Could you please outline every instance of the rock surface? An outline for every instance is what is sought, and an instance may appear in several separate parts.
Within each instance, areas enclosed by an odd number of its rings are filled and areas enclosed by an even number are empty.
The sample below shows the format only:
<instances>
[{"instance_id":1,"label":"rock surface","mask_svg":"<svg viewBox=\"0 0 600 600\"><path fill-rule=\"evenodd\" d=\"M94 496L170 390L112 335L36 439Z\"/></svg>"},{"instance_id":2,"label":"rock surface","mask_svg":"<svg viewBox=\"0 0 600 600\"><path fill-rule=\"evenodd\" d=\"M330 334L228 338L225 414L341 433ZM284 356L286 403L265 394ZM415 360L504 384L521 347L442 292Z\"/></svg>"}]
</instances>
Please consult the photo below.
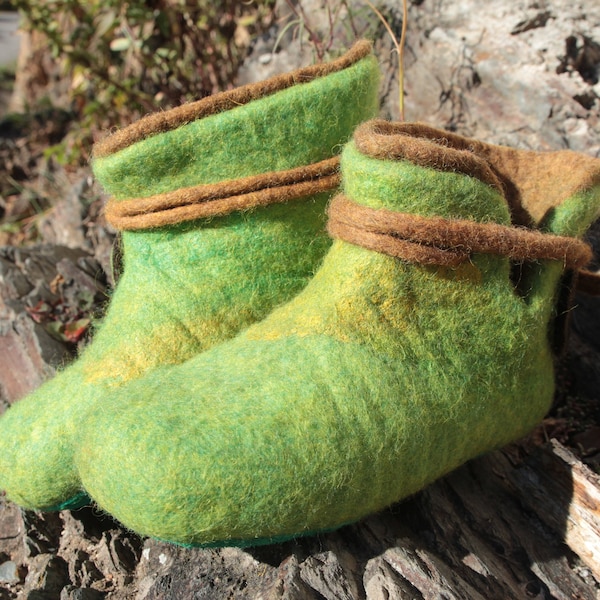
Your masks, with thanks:
<instances>
[{"instance_id":1,"label":"rock surface","mask_svg":"<svg viewBox=\"0 0 600 600\"><path fill-rule=\"evenodd\" d=\"M405 502L337 532L254 549L188 549L139 538L92 508L45 514L22 511L0 497L0 598L114 599L261 598L266 600L440 598L501 600L530 598L591 599L600 597L600 568L590 544L600 543L598 476L600 469L600 324L599 299L579 295L572 315L571 337L557 372L559 389L555 411L528 440L473 461ZM569 148L600 157L600 5L593 1L411 0L406 57L406 117L498 143L537 149ZM45 244L31 248L0 248L0 411L36 386L71 357L84 338L97 309L105 303L112 278L109 250L114 234L104 227L98 211L102 200L85 174L73 185L63 185L61 198L42 219L39 228ZM384 75L382 84L383 116L399 117L397 57L386 31L363 1L328 4L341 9L329 14L324 1L280 2L278 26L258 41L240 76L240 84L300 66L363 35L373 36ZM389 0L376 3L398 35L401 24L400 2ZM0 205L4 217L19 211L16 197ZM19 145L19 138L3 132L0 147ZM589 239L600 249L598 228ZM321 44L308 43L306 36L312 34ZM27 177L39 176L33 166Z\"/></svg>"},{"instance_id":2,"label":"rock surface","mask_svg":"<svg viewBox=\"0 0 600 600\"><path fill-rule=\"evenodd\" d=\"M405 52L405 119L421 121L491 142L541 150L567 148L600 156L600 5L592 0L576 2L549 0L543 2L491 0L484 2L473 0L411 0L409 4L407 44ZM295 37L296 28L290 26L282 44L277 31L259 41L254 48L255 57L240 74L242 82L254 81L304 64L316 52L310 44ZM354 16L352 30L376 40L376 51L385 75L382 86L383 116L399 119L398 92L398 57L390 38L363 2L356 0L348 3ZM305 25L324 41L325 48L338 49L348 46L349 11L345 11L331 25L321 0L305 0L297 4L304 8ZM399 38L401 25L401 3L394 0L376 2ZM292 24L298 15L282 6L284 24Z\"/></svg>"}]
</instances>

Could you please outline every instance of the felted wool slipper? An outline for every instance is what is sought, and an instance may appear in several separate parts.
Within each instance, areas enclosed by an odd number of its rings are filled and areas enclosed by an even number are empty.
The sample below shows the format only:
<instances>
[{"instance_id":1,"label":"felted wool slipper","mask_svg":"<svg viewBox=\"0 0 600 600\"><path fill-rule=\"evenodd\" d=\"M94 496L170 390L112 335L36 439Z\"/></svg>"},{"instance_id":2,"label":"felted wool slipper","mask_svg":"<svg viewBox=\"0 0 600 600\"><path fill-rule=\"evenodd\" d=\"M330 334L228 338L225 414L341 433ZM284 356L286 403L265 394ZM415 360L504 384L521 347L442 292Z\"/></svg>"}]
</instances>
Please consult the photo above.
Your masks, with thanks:
<instances>
[{"instance_id":1,"label":"felted wool slipper","mask_svg":"<svg viewBox=\"0 0 600 600\"><path fill-rule=\"evenodd\" d=\"M76 459L84 488L99 506L139 533L183 544L215 545L226 544L252 545L338 527L356 520L413 493L473 457L525 435L546 414L553 396L553 362L549 339L561 276L586 264L592 256L589 247L578 239L600 212L600 160L567 151L543 153L491 146L419 124L397 124L375 121L360 126L342 155L343 194L330 207L329 232L337 238L315 277L296 298L235 338L182 364L156 370L93 407L82 430Z\"/></svg>"},{"instance_id":2,"label":"felted wool slipper","mask_svg":"<svg viewBox=\"0 0 600 600\"><path fill-rule=\"evenodd\" d=\"M102 397L101 387L115 388L159 365L180 362L232 336L296 294L308 282L330 245L324 226L326 201L339 182L339 152L358 124L377 114L379 69L367 41L362 41L338 60L309 67L147 117L95 145L93 170L105 189L114 196L106 208L107 217L122 233L124 270L104 320L91 345L74 364L30 396L13 406L0 420L0 486L12 500L28 508L58 508L78 503L63 504L79 487L73 467L71 446L87 408Z\"/></svg>"}]
</instances>

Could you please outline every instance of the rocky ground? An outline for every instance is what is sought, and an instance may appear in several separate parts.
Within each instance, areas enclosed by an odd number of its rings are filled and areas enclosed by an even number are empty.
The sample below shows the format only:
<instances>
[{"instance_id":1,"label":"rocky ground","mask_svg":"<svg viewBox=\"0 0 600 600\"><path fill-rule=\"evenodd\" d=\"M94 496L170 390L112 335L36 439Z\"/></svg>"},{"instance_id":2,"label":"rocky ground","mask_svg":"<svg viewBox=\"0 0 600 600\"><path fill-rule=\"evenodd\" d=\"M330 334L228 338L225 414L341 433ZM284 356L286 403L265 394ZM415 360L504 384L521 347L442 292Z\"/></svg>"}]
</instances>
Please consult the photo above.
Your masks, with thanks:
<instances>
[{"instance_id":1,"label":"rocky ground","mask_svg":"<svg viewBox=\"0 0 600 600\"><path fill-rule=\"evenodd\" d=\"M599 299L580 295L571 314L570 337L557 368L558 395L552 414L526 441L473 461L414 497L360 523L332 533L257 549L190 550L136 537L94 509L45 514L23 511L0 498L0 598L61 599L257 598L298 600L319 599L449 598L453 599L600 598L600 477L600 344ZM538 149L568 148L600 157L600 7L596 1L411 0L406 58L406 116L493 142ZM0 253L0 412L42 382L56 367L71 359L87 338L90 323L104 305L116 275L110 257L114 234L104 223L101 212L104 198L86 170L66 171L43 152L64 134L66 113L58 111L0 121ZM383 116L399 118L397 57L384 29L363 2L350 3L354 15L330 21L321 1L303 1L305 32L308 28L333 48L349 45L355 35L372 35L384 75L382 86ZM315 47L298 41L294 27L283 28L296 16L281 2L279 23L256 44L239 76L240 84L308 63L315 56ZM397 32L402 19L398 1L377 2ZM589 240L600 250L600 229L593 229Z\"/></svg>"}]
</instances>

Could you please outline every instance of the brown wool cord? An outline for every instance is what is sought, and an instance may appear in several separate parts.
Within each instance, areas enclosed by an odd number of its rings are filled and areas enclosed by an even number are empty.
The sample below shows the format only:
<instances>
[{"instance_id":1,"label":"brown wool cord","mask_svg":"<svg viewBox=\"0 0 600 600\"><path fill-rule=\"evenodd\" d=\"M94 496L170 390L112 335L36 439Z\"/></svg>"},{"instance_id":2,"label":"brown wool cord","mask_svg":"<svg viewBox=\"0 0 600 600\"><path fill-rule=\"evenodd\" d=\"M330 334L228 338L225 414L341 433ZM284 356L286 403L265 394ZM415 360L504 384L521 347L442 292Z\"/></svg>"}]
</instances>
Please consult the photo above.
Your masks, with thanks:
<instances>
[{"instance_id":1,"label":"brown wool cord","mask_svg":"<svg viewBox=\"0 0 600 600\"><path fill-rule=\"evenodd\" d=\"M145 198L138 198L121 201L110 200L105 207L106 220L115 228L121 230L137 230L159 227L202 218L223 216L236 211L247 210L275 203L281 203L327 191L337 188L340 184L339 163L340 159L336 156L314 164L284 171L273 172L212 184L199 185Z\"/></svg>"},{"instance_id":2,"label":"brown wool cord","mask_svg":"<svg viewBox=\"0 0 600 600\"><path fill-rule=\"evenodd\" d=\"M330 203L328 230L333 237L411 262L449 266L455 266L467 260L472 253L481 253L505 256L517 261L536 260L554 260L562 262L567 269L579 269L589 263L593 256L590 247L582 241L575 238L547 234L522 228L505 226L493 223L481 223L465 220L453 220L434 217L427 218L383 209L374 209L356 204L341 194Z\"/></svg>"},{"instance_id":3,"label":"brown wool cord","mask_svg":"<svg viewBox=\"0 0 600 600\"><path fill-rule=\"evenodd\" d=\"M398 238L391 234L368 231L359 227L353 226L331 217L331 213L327 226L327 230L331 237L338 239L381 253L410 262L427 265L450 266L455 267L469 259L469 253L453 250L447 250L439 248L425 246Z\"/></svg>"},{"instance_id":4,"label":"brown wool cord","mask_svg":"<svg viewBox=\"0 0 600 600\"><path fill-rule=\"evenodd\" d=\"M345 69L365 58L371 52L372 44L364 39L356 43L348 52L336 60L306 67L256 83L244 85L233 90L219 93L175 108L165 112L154 113L96 143L93 150L94 157L98 158L108 156L148 137L173 130L192 121L232 109L299 84L307 83Z\"/></svg>"}]
</instances>

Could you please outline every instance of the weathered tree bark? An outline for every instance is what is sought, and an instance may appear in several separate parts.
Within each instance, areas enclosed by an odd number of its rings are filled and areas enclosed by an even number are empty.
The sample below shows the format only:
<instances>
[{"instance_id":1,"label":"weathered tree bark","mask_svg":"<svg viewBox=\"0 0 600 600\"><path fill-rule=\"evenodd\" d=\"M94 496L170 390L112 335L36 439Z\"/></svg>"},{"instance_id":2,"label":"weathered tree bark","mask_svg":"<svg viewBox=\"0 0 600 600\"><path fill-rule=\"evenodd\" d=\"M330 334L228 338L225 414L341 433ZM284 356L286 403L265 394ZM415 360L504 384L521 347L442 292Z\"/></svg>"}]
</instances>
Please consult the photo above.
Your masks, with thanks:
<instances>
[{"instance_id":1,"label":"weathered tree bark","mask_svg":"<svg viewBox=\"0 0 600 600\"><path fill-rule=\"evenodd\" d=\"M99 597L152 599L177 598L255 598L298 600L313 599L344 600L404 598L425 599L522 600L526 598L544 598L593 600L600 594L598 562L600 516L597 503L600 480L556 440L541 446L515 445L473 461L413 497L359 523L334 532L281 544L245 550L230 548L218 550L181 548L151 540L141 540L90 509L56 514L21 513L14 505L0 505L0 543L4 554L12 558L1 563L0 572L10 573L6 563L13 562L13 580L3 583L7 591L20 590L24 598L32 591L62 590L61 598ZM76 589L86 590L85 596L77 595Z\"/></svg>"},{"instance_id":2,"label":"weathered tree bark","mask_svg":"<svg viewBox=\"0 0 600 600\"><path fill-rule=\"evenodd\" d=\"M97 304L101 301L104 288L105 277L99 264L84 250L73 249L62 246L41 246L30 249L0 247L0 360L2 376L0 380L0 404L13 402L40 385L44 379L52 374L54 368L72 358L77 339L69 336L65 328L81 318L81 306Z\"/></svg>"}]
</instances>

